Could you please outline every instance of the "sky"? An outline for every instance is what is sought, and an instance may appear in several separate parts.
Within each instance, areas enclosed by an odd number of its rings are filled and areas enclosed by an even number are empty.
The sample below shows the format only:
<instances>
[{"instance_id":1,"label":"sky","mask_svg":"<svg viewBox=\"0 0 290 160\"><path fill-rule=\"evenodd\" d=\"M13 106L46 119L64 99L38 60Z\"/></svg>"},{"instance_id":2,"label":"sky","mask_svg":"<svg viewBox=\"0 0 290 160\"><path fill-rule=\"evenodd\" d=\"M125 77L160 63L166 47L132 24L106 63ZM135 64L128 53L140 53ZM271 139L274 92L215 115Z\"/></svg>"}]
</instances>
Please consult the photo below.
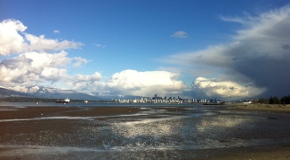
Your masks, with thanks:
<instances>
[{"instance_id":1,"label":"sky","mask_svg":"<svg viewBox=\"0 0 290 160\"><path fill-rule=\"evenodd\" d=\"M192 98L205 98L238 99L258 97L283 96L290 94L290 76L288 68L290 64L290 4L288 0L245 0L241 1L225 0L216 1L212 0L90 0L83 1L77 0L52 0L48 1L30 0L25 1L17 0L0 0L0 86L18 91L28 92L34 86L50 87L73 90L90 94L104 94L117 93L140 96L176 96L180 95Z\"/></svg>"}]
</instances>

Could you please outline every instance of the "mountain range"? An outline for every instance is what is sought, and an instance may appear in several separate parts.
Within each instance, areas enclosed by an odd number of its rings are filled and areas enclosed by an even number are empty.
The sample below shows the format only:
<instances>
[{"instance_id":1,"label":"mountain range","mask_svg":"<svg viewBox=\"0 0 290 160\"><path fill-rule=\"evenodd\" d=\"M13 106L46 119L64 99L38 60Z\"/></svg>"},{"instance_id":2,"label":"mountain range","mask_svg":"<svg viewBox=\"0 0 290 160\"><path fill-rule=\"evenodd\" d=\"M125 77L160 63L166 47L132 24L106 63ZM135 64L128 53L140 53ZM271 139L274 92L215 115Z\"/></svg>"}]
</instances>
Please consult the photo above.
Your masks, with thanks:
<instances>
[{"instance_id":1,"label":"mountain range","mask_svg":"<svg viewBox=\"0 0 290 160\"><path fill-rule=\"evenodd\" d=\"M92 94L88 94L75 91L71 90L63 90L55 88L45 87L32 86L30 87L26 87L25 91L17 91L12 89L1 87L0 88L0 98L11 97L28 97L37 98L58 99L64 99L66 98L80 100L105 100L118 99L122 98L123 99L140 98L139 96L135 96L123 95L119 93L111 94L110 93L102 94L96 92Z\"/></svg>"}]
</instances>

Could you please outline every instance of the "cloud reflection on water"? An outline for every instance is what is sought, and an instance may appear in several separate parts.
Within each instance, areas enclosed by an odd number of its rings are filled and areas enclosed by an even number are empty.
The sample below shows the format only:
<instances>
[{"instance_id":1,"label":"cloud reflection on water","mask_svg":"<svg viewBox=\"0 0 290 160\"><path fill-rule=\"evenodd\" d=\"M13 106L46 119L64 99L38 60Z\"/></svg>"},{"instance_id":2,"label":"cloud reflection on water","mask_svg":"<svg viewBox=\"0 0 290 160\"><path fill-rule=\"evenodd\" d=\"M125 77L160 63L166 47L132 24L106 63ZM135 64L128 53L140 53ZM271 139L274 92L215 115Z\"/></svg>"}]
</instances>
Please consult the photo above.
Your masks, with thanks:
<instances>
[{"instance_id":1,"label":"cloud reflection on water","mask_svg":"<svg viewBox=\"0 0 290 160\"><path fill-rule=\"evenodd\" d=\"M213 116L212 114L208 114L211 116L206 116L207 114L196 116L197 115L186 116L172 116L165 118L152 118L134 121L123 122L119 123L113 123L109 129L111 134L113 134L113 137L119 137L122 142L124 148L130 149L134 148L134 150L145 149L171 149L176 148L183 149L212 148L228 147L227 144L220 143L221 141L225 141L227 135L232 134L230 130L229 131L226 129L233 128L238 128L242 126L248 120L241 118L237 117L221 116ZM118 146L118 144L110 144L113 146ZM230 145L234 145L234 143Z\"/></svg>"},{"instance_id":2,"label":"cloud reflection on water","mask_svg":"<svg viewBox=\"0 0 290 160\"><path fill-rule=\"evenodd\" d=\"M225 129L231 127L235 127L241 124L246 122L247 120L243 118L231 118L222 116L218 116L213 119L203 119L200 123L196 124L196 126L199 132L206 132L206 131L216 127L221 127Z\"/></svg>"}]
</instances>

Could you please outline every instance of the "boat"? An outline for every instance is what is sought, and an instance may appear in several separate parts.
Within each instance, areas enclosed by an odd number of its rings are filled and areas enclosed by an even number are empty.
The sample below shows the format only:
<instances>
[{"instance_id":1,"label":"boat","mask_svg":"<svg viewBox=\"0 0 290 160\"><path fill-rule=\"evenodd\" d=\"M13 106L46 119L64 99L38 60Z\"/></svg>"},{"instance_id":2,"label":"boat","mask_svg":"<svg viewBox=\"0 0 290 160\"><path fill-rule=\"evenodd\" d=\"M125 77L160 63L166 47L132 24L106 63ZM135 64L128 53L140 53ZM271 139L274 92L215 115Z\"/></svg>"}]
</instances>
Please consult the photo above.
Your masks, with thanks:
<instances>
[{"instance_id":1,"label":"boat","mask_svg":"<svg viewBox=\"0 0 290 160\"><path fill-rule=\"evenodd\" d=\"M70 99L66 98L67 99L57 100L56 99L56 103L69 103L70 101Z\"/></svg>"}]
</instances>

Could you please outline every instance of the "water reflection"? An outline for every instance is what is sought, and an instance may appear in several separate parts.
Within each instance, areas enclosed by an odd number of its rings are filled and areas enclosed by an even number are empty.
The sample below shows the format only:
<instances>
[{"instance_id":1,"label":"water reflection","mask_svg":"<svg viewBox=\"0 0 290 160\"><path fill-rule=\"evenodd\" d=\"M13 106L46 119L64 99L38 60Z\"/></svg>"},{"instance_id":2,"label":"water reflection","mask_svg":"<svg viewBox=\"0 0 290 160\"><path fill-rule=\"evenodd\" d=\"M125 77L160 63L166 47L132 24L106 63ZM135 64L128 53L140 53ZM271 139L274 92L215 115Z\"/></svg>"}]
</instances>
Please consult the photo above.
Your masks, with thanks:
<instances>
[{"instance_id":1,"label":"water reflection","mask_svg":"<svg viewBox=\"0 0 290 160\"><path fill-rule=\"evenodd\" d=\"M102 145L107 149L145 150L158 149L195 149L212 148L229 147L229 144L221 143L222 142L228 142L233 141L236 137L226 138L230 135L233 135L232 128L238 128L243 126L249 120L239 117L215 116L204 114L202 117L199 112L200 116L172 116L164 118L149 118L140 120L136 119L132 121L118 122L113 123L109 126L100 127L97 133L97 136L102 135L103 143ZM235 143L231 143L231 147L235 146Z\"/></svg>"},{"instance_id":2,"label":"water reflection","mask_svg":"<svg viewBox=\"0 0 290 160\"><path fill-rule=\"evenodd\" d=\"M119 123L115 123L112 125L112 129L117 133L125 137L129 138L133 138L139 136L145 136L143 135L150 136L164 136L173 134L175 129L176 129L176 123L178 122L172 123L174 120L183 118L185 118L181 116L177 116L173 118L164 118L152 119L148 119L137 121Z\"/></svg>"},{"instance_id":3,"label":"water reflection","mask_svg":"<svg viewBox=\"0 0 290 160\"><path fill-rule=\"evenodd\" d=\"M244 123L247 123L248 120L244 118L239 117L235 117L221 116L217 116L219 117L207 118L203 118L196 126L199 132L205 132L212 129L219 127L222 127L224 129L231 127L238 127L236 126L240 125Z\"/></svg>"},{"instance_id":4,"label":"water reflection","mask_svg":"<svg viewBox=\"0 0 290 160\"><path fill-rule=\"evenodd\" d=\"M239 116L231 114L225 115L202 113L197 113L199 116L192 114L188 114L184 116L171 115L161 118L155 115L157 117L150 117L139 119L134 118L126 119L121 122L115 122L103 128L101 132L105 133L103 138L103 145L106 144L107 148L113 149L130 150L146 150L157 149L161 150L168 149L194 149L217 148L222 148L237 147L251 145L258 145L257 142L261 143L264 138L266 142L270 140L263 137L258 141L256 140L257 135L261 135L260 131L260 127L264 124L266 119L256 118L244 116ZM100 135L99 131L97 134Z\"/></svg>"}]
</instances>

